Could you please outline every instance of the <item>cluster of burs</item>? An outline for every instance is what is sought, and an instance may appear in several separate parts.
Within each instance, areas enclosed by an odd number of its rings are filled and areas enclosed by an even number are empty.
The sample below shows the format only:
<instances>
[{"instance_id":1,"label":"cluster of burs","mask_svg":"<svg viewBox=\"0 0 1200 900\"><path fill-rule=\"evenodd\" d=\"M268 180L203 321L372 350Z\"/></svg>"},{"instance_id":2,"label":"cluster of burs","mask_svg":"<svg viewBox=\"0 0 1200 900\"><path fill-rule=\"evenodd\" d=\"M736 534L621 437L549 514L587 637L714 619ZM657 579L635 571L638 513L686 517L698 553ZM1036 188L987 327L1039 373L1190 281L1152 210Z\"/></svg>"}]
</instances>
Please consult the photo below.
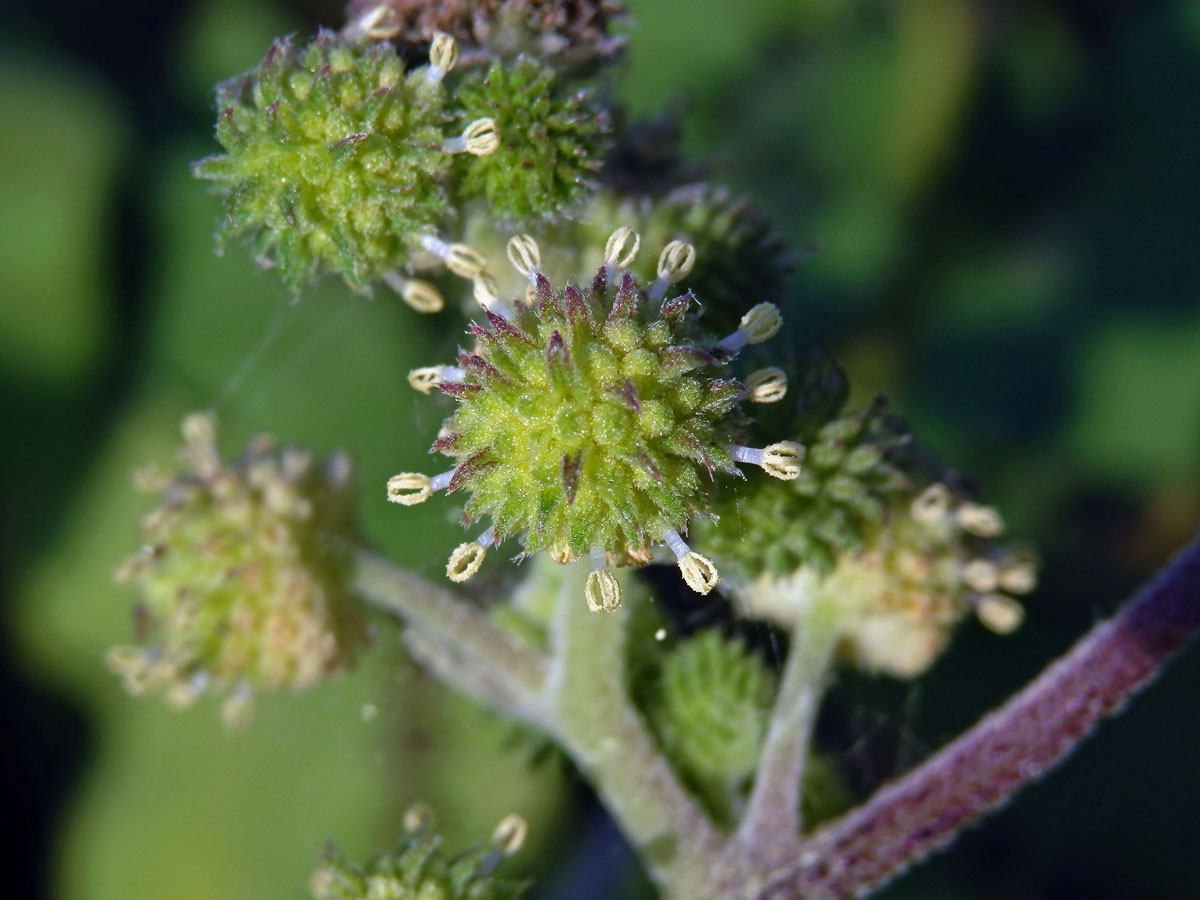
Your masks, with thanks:
<instances>
[{"instance_id":1,"label":"cluster of burs","mask_svg":"<svg viewBox=\"0 0 1200 900\"><path fill-rule=\"evenodd\" d=\"M842 658L868 670L909 678L927 669L957 625L971 613L997 633L1015 629L1036 574L1030 553L1000 545L1003 521L921 451L882 403L848 412L845 380L830 362L787 345L790 255L751 206L677 161L659 125L616 127L625 117L605 99L625 15L614 0L483 0L421 4L353 0L344 29L274 43L256 68L217 87L217 139L224 151L194 165L225 203L219 241L248 244L259 265L276 269L295 294L322 278L340 279L355 292L402 298L415 312L441 316L448 332L467 333L457 358L416 368L408 381L447 414L431 448L449 459L439 473L401 472L386 484L387 499L409 506L440 492L460 495L468 539L450 553L445 574L455 583L476 577L489 551L506 543L518 558L538 553L589 572L579 600L601 615L623 606L618 568L672 562L693 592L723 594L739 615L790 628L819 594L839 595ZM146 520L144 547L120 573L140 594L143 643L113 651L112 662L135 692L159 687L177 705L208 691L229 695L228 713L238 719L250 690L303 685L349 664L366 633L351 586L354 534L349 460L325 461L261 442L232 462L221 461L211 418L186 422L183 473L144 478L165 500ZM722 687L744 683L758 710L772 688L739 646L717 648L708 637L663 667L684 707L696 676ZM488 564L489 598L509 597L517 569ZM734 682L688 668L726 658L745 675Z\"/></svg>"}]
</instances>

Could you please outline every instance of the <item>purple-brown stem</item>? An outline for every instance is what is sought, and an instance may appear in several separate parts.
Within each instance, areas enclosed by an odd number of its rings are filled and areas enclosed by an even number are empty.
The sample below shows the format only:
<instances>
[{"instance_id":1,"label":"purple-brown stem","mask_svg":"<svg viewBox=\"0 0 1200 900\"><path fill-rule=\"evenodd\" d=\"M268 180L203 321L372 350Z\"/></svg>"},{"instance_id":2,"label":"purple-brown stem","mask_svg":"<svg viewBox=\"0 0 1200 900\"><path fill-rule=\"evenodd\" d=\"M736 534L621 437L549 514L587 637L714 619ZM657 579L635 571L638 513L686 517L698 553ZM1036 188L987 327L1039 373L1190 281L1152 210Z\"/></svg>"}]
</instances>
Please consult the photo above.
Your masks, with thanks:
<instances>
[{"instance_id":1,"label":"purple-brown stem","mask_svg":"<svg viewBox=\"0 0 1200 900\"><path fill-rule=\"evenodd\" d=\"M1118 711L1125 701L1151 680L1200 627L1200 539L1178 555L1168 567L1112 618L1094 627L1075 647L1013 698L917 768L877 792L868 802L820 829L804 842L799 860L769 881L759 900L845 900L866 895L954 837L961 830L1063 759L1102 719Z\"/></svg>"}]
</instances>

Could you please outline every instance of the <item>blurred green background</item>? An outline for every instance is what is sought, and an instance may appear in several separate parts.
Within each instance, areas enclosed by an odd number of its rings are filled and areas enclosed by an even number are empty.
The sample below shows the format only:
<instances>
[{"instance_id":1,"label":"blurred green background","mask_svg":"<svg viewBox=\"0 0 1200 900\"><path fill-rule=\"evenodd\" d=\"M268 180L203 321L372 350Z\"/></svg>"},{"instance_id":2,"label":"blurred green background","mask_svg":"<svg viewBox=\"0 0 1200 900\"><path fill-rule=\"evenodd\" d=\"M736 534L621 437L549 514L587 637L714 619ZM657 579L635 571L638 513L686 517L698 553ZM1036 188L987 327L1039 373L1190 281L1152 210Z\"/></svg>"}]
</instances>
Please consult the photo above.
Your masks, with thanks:
<instances>
[{"instance_id":1,"label":"blurred green background","mask_svg":"<svg viewBox=\"0 0 1200 900\"><path fill-rule=\"evenodd\" d=\"M293 304L273 273L259 273L240 247L218 260L211 247L217 202L188 177L188 161L211 152L211 84L255 64L272 36L340 22L334 2L22 0L5 4L0 46L0 413L5 424L0 540L4 632L0 674L8 762L3 768L6 896L98 900L299 898L322 841L333 836L355 857L389 845L409 800L433 802L453 847L480 838L513 809L531 818L533 840L521 863L539 876L538 898L643 897L634 866L602 814L559 761L528 765L534 749L509 727L425 681L385 633L357 673L302 695L265 699L248 734L226 735L211 705L182 715L126 697L101 664L104 647L128 639L130 599L109 582L113 566L135 547L144 500L129 489L128 472L141 461L169 462L182 413L215 406L231 450L260 430L325 451L346 446L361 462L364 529L394 556L436 577L457 530L447 509L433 504L395 516L378 485L429 444L437 414L403 382L409 368L443 358L457 340L383 293L371 302L328 286ZM944 661L915 685L846 677L836 686L820 727L859 792L902 770L1022 683L1159 566L1200 521L1200 10L1198 2L985 2L981 0L630 0L637 27L614 91L637 117L675 111L689 152L721 180L754 195L794 247L815 246L784 303L798 341L825 346L848 366L859 402L885 391L926 442L977 479L1045 559L1025 630L1005 641L968 626ZM1195 813L1200 801L1200 653L1193 652L1060 771L884 894L895 900L1200 899Z\"/></svg>"}]
</instances>

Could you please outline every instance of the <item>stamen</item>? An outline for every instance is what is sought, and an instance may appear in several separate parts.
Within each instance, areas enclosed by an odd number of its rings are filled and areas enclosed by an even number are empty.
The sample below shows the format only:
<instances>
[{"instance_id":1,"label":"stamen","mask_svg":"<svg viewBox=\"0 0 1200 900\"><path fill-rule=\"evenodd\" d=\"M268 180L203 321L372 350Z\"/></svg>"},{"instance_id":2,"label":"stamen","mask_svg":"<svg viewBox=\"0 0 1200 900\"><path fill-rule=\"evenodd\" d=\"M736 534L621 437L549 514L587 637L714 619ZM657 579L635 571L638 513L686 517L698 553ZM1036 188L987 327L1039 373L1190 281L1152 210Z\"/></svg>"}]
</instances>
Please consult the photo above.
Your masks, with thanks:
<instances>
[{"instance_id":1,"label":"stamen","mask_svg":"<svg viewBox=\"0 0 1200 900\"><path fill-rule=\"evenodd\" d=\"M489 526L476 540L459 545L450 556L446 569L447 577L455 583L461 583L467 581L479 570L486 556L488 545L494 543L494 526Z\"/></svg>"},{"instance_id":2,"label":"stamen","mask_svg":"<svg viewBox=\"0 0 1200 900\"><path fill-rule=\"evenodd\" d=\"M401 473L390 478L387 483L387 496L389 501L408 506L420 504L427 500L435 490L439 491L446 488L453 473L453 470L431 478L421 473Z\"/></svg>"},{"instance_id":3,"label":"stamen","mask_svg":"<svg viewBox=\"0 0 1200 900\"><path fill-rule=\"evenodd\" d=\"M805 447L795 442L788 441L774 443L762 449L750 448L734 444L730 449L731 456L736 461L760 466L768 474L781 480L793 480L801 475L801 466L805 453Z\"/></svg>"},{"instance_id":4,"label":"stamen","mask_svg":"<svg viewBox=\"0 0 1200 900\"><path fill-rule=\"evenodd\" d=\"M613 611L620 607L622 598L621 587L615 576L608 571L606 554L602 547L593 547L589 553L593 571L589 574L585 588L585 594L590 612L604 612Z\"/></svg>"},{"instance_id":5,"label":"stamen","mask_svg":"<svg viewBox=\"0 0 1200 900\"><path fill-rule=\"evenodd\" d=\"M384 273L383 280L412 308L421 313L433 313L440 312L444 307L444 299L436 287L425 281L408 278L396 271Z\"/></svg>"},{"instance_id":6,"label":"stamen","mask_svg":"<svg viewBox=\"0 0 1200 900\"><path fill-rule=\"evenodd\" d=\"M983 625L995 633L1003 635L1012 633L1023 623L1025 612L1024 608L1020 603L1004 594L992 593L981 597L977 602L975 608L976 616Z\"/></svg>"},{"instance_id":7,"label":"stamen","mask_svg":"<svg viewBox=\"0 0 1200 900\"><path fill-rule=\"evenodd\" d=\"M510 814L499 823L493 833L491 840L492 846L504 856L509 856L520 850L526 839L528 831L528 824L522 817L516 814Z\"/></svg>"},{"instance_id":8,"label":"stamen","mask_svg":"<svg viewBox=\"0 0 1200 900\"><path fill-rule=\"evenodd\" d=\"M402 826L407 833L427 833L432 830L435 818L431 807L424 803L416 803L409 807L405 812L402 819Z\"/></svg>"},{"instance_id":9,"label":"stamen","mask_svg":"<svg viewBox=\"0 0 1200 900\"><path fill-rule=\"evenodd\" d=\"M418 237L418 242L422 248L444 261L450 255L451 249L451 245L444 241L434 234L423 234Z\"/></svg>"},{"instance_id":10,"label":"stamen","mask_svg":"<svg viewBox=\"0 0 1200 900\"><path fill-rule=\"evenodd\" d=\"M482 273L486 266L486 259L482 254L467 245L459 243L449 245L447 254L444 258L447 268L454 274L467 279L473 279Z\"/></svg>"},{"instance_id":11,"label":"stamen","mask_svg":"<svg viewBox=\"0 0 1200 900\"><path fill-rule=\"evenodd\" d=\"M518 272L530 281L531 286L536 287L538 274L541 274L541 263L540 250L536 241L526 233L512 237L507 244L507 255L510 262Z\"/></svg>"},{"instance_id":12,"label":"stamen","mask_svg":"<svg viewBox=\"0 0 1200 900\"><path fill-rule=\"evenodd\" d=\"M421 393L430 394L439 382L459 381L465 375L465 371L458 367L440 366L423 367L411 370L407 377L410 386Z\"/></svg>"},{"instance_id":13,"label":"stamen","mask_svg":"<svg viewBox=\"0 0 1200 900\"><path fill-rule=\"evenodd\" d=\"M1037 581L1036 569L1031 561L1022 559L1003 562L999 572L999 584L1002 589L1013 594L1025 594L1030 592L1036 587Z\"/></svg>"},{"instance_id":14,"label":"stamen","mask_svg":"<svg viewBox=\"0 0 1200 900\"><path fill-rule=\"evenodd\" d=\"M1004 529L1004 522L997 510L991 507L973 503L964 503L955 512L955 518L958 524L967 532L981 538L991 538L1000 535Z\"/></svg>"},{"instance_id":15,"label":"stamen","mask_svg":"<svg viewBox=\"0 0 1200 900\"><path fill-rule=\"evenodd\" d=\"M950 497L948 489L942 483L933 483L923 490L912 502L910 506L910 513L913 519L924 525L933 525L941 523L948 513Z\"/></svg>"},{"instance_id":16,"label":"stamen","mask_svg":"<svg viewBox=\"0 0 1200 900\"><path fill-rule=\"evenodd\" d=\"M782 326L782 317L777 307L773 303L765 302L755 306L742 317L737 330L718 343L717 348L732 354L737 354L745 345L762 343L776 335Z\"/></svg>"},{"instance_id":17,"label":"stamen","mask_svg":"<svg viewBox=\"0 0 1200 900\"><path fill-rule=\"evenodd\" d=\"M667 530L662 537L664 541L675 555L682 575L686 583L695 591L703 595L709 593L718 583L719 577L716 567L709 559L691 550L675 530Z\"/></svg>"},{"instance_id":18,"label":"stamen","mask_svg":"<svg viewBox=\"0 0 1200 900\"><path fill-rule=\"evenodd\" d=\"M982 559L976 559L969 562L963 567L962 574L963 581L971 590L982 594L986 594L995 590L998 583L998 574L996 566L990 561Z\"/></svg>"},{"instance_id":19,"label":"stamen","mask_svg":"<svg viewBox=\"0 0 1200 900\"><path fill-rule=\"evenodd\" d=\"M640 235L629 226L621 226L614 231L607 241L605 247L606 280L611 284L618 269L627 269L632 263L640 248Z\"/></svg>"},{"instance_id":20,"label":"stamen","mask_svg":"<svg viewBox=\"0 0 1200 900\"><path fill-rule=\"evenodd\" d=\"M443 144L443 152L456 153L466 152L476 156L487 156L499 148L501 140L500 132L496 121L491 118L481 118L473 121L465 128L461 136L448 139Z\"/></svg>"},{"instance_id":21,"label":"stamen","mask_svg":"<svg viewBox=\"0 0 1200 900\"><path fill-rule=\"evenodd\" d=\"M425 80L427 84L434 85L440 84L447 73L453 69L457 62L459 53L457 41L449 34L440 31L434 33L430 51L430 61L425 74Z\"/></svg>"},{"instance_id":22,"label":"stamen","mask_svg":"<svg viewBox=\"0 0 1200 900\"><path fill-rule=\"evenodd\" d=\"M661 300L669 286L687 277L694 268L696 254L694 246L684 241L673 240L664 247L657 264L657 278L651 287L649 295L651 300L656 302Z\"/></svg>"},{"instance_id":23,"label":"stamen","mask_svg":"<svg viewBox=\"0 0 1200 900\"><path fill-rule=\"evenodd\" d=\"M473 279L473 296L475 300L482 308L505 318L511 320L513 315L510 309L498 296L498 285L494 278L485 272L482 272Z\"/></svg>"},{"instance_id":24,"label":"stamen","mask_svg":"<svg viewBox=\"0 0 1200 900\"><path fill-rule=\"evenodd\" d=\"M350 39L365 38L377 40L392 38L401 31L401 26L395 19L388 16L393 11L389 6L382 4L369 10L356 20L348 24L344 32Z\"/></svg>"},{"instance_id":25,"label":"stamen","mask_svg":"<svg viewBox=\"0 0 1200 900\"><path fill-rule=\"evenodd\" d=\"M752 373L746 380L746 397L750 402L761 403L776 403L785 396L788 384L787 377L783 370L775 367L769 367Z\"/></svg>"}]
</instances>

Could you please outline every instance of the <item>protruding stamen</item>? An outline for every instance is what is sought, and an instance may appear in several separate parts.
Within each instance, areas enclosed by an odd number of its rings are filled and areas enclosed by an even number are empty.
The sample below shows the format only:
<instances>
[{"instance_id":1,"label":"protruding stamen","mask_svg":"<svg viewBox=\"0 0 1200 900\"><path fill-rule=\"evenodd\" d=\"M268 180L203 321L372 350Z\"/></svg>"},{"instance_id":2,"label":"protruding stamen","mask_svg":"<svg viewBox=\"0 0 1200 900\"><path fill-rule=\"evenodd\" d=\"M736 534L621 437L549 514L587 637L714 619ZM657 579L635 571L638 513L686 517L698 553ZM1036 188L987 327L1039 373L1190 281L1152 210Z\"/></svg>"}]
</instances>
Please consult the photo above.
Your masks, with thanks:
<instances>
[{"instance_id":1,"label":"protruding stamen","mask_svg":"<svg viewBox=\"0 0 1200 900\"><path fill-rule=\"evenodd\" d=\"M430 482L431 491L439 491L447 489L452 480L454 475L457 470L449 470L433 477Z\"/></svg>"},{"instance_id":2,"label":"protruding stamen","mask_svg":"<svg viewBox=\"0 0 1200 900\"><path fill-rule=\"evenodd\" d=\"M411 833L428 833L434 826L435 817L432 809L428 804L421 802L410 806L403 815L402 824L405 831Z\"/></svg>"},{"instance_id":3,"label":"protruding stamen","mask_svg":"<svg viewBox=\"0 0 1200 900\"><path fill-rule=\"evenodd\" d=\"M801 475L801 466L805 453L805 447L795 442L788 441L774 443L762 449L758 449L735 445L730 448L731 457L736 461L760 466L768 474L781 480L793 480Z\"/></svg>"},{"instance_id":4,"label":"protruding stamen","mask_svg":"<svg viewBox=\"0 0 1200 900\"><path fill-rule=\"evenodd\" d=\"M501 140L498 124L491 118L479 118L468 124L460 137L450 138L443 143L442 150L448 153L457 153L466 152L476 156L487 156L499 148Z\"/></svg>"},{"instance_id":5,"label":"protruding stamen","mask_svg":"<svg viewBox=\"0 0 1200 900\"><path fill-rule=\"evenodd\" d=\"M454 274L467 279L473 279L482 273L486 266L486 260L481 253L467 245L460 243L449 244L446 254L443 258L446 266Z\"/></svg>"},{"instance_id":6,"label":"protruding stamen","mask_svg":"<svg viewBox=\"0 0 1200 900\"><path fill-rule=\"evenodd\" d=\"M387 483L387 497L389 501L407 506L417 505L429 499L433 492L432 479L428 476L421 473L401 473L390 478Z\"/></svg>"},{"instance_id":7,"label":"protruding stamen","mask_svg":"<svg viewBox=\"0 0 1200 900\"><path fill-rule=\"evenodd\" d=\"M448 72L452 70L457 63L459 52L457 41L449 34L439 31L434 33L431 45L429 58L430 62L425 74L425 82L431 85L436 85L440 83Z\"/></svg>"},{"instance_id":8,"label":"protruding stamen","mask_svg":"<svg viewBox=\"0 0 1200 900\"><path fill-rule=\"evenodd\" d=\"M675 530L667 530L663 536L663 540L675 555L682 575L686 583L695 591L703 595L709 593L718 583L719 577L716 567L708 558L691 550Z\"/></svg>"},{"instance_id":9,"label":"protruding stamen","mask_svg":"<svg viewBox=\"0 0 1200 900\"><path fill-rule=\"evenodd\" d=\"M476 302L485 310L509 320L513 317L511 310L499 297L499 288L495 279L486 272L482 272L473 279L473 296Z\"/></svg>"},{"instance_id":10,"label":"protruding stamen","mask_svg":"<svg viewBox=\"0 0 1200 900\"><path fill-rule=\"evenodd\" d=\"M629 226L621 226L615 230L606 242L605 253L606 281L611 283L617 270L629 268L636 256L640 247L640 235Z\"/></svg>"},{"instance_id":11,"label":"protruding stamen","mask_svg":"<svg viewBox=\"0 0 1200 900\"><path fill-rule=\"evenodd\" d=\"M673 240L664 247L657 264L657 278L651 287L649 296L652 301L659 301L665 294L667 287L687 277L694 267L696 255L694 246L684 241Z\"/></svg>"},{"instance_id":12,"label":"protruding stamen","mask_svg":"<svg viewBox=\"0 0 1200 900\"><path fill-rule=\"evenodd\" d=\"M1025 594L1030 592L1036 587L1037 581L1036 569L1032 561L1025 559L1017 559L1004 562L1001 566L998 579L1000 587L1007 592L1015 594Z\"/></svg>"},{"instance_id":13,"label":"protruding stamen","mask_svg":"<svg viewBox=\"0 0 1200 900\"><path fill-rule=\"evenodd\" d=\"M996 566L990 560L976 559L967 563L962 570L962 580L971 590L982 594L986 594L995 590L998 583L998 574Z\"/></svg>"},{"instance_id":14,"label":"protruding stamen","mask_svg":"<svg viewBox=\"0 0 1200 900\"><path fill-rule=\"evenodd\" d=\"M776 335L782 326L782 317L777 307L773 303L765 302L755 306L742 317L737 330L718 343L717 348L736 355L745 345L762 343Z\"/></svg>"},{"instance_id":15,"label":"protruding stamen","mask_svg":"<svg viewBox=\"0 0 1200 900\"><path fill-rule=\"evenodd\" d=\"M529 279L531 285L536 289L537 277L540 272L541 264L540 250L534 238L527 234L523 234L512 237L507 244L507 255L510 262L519 273Z\"/></svg>"},{"instance_id":16,"label":"protruding stamen","mask_svg":"<svg viewBox=\"0 0 1200 900\"><path fill-rule=\"evenodd\" d=\"M783 370L775 367L769 367L754 372L745 381L747 399L752 402L759 403L776 403L785 396L788 384L787 377Z\"/></svg>"},{"instance_id":17,"label":"protruding stamen","mask_svg":"<svg viewBox=\"0 0 1200 900\"><path fill-rule=\"evenodd\" d=\"M363 38L378 40L390 39L401 31L400 23L394 18L392 8L384 3L370 9L357 19L349 23L344 30L344 34L352 39L359 39Z\"/></svg>"},{"instance_id":18,"label":"protruding stamen","mask_svg":"<svg viewBox=\"0 0 1200 900\"><path fill-rule=\"evenodd\" d=\"M949 492L945 485L940 483L933 483L924 489L918 496L914 498L910 506L910 513L913 519L924 525L934 525L943 521L948 513L950 498Z\"/></svg>"},{"instance_id":19,"label":"protruding stamen","mask_svg":"<svg viewBox=\"0 0 1200 900\"><path fill-rule=\"evenodd\" d=\"M401 272L391 271L383 274L384 281L411 307L420 313L433 313L440 312L444 307L444 299L435 286L425 281L405 277Z\"/></svg>"},{"instance_id":20,"label":"protruding stamen","mask_svg":"<svg viewBox=\"0 0 1200 900\"><path fill-rule=\"evenodd\" d=\"M460 380L466 374L460 367L440 366L421 367L410 371L407 377L409 384L417 391L427 394L431 393L438 383Z\"/></svg>"},{"instance_id":21,"label":"protruding stamen","mask_svg":"<svg viewBox=\"0 0 1200 900\"><path fill-rule=\"evenodd\" d=\"M614 611L620 607L622 599L622 592L619 583L614 575L606 569L600 569L590 572L585 587L585 593L589 610L593 612L603 612Z\"/></svg>"},{"instance_id":22,"label":"protruding stamen","mask_svg":"<svg viewBox=\"0 0 1200 900\"><path fill-rule=\"evenodd\" d=\"M993 632L1003 635L1012 633L1023 623L1025 612L1024 608L1020 603L1004 594L992 593L982 597L976 602L975 613L980 622Z\"/></svg>"},{"instance_id":23,"label":"protruding stamen","mask_svg":"<svg viewBox=\"0 0 1200 900\"><path fill-rule=\"evenodd\" d=\"M460 545L454 550L448 561L446 571L447 576L452 582L459 583L467 581L479 570L486 556L486 547L474 540Z\"/></svg>"},{"instance_id":24,"label":"protruding stamen","mask_svg":"<svg viewBox=\"0 0 1200 900\"><path fill-rule=\"evenodd\" d=\"M1000 535L1004 529L1004 523L1002 518L995 508L973 503L964 503L955 512L955 518L960 527L972 535L983 538L991 538Z\"/></svg>"},{"instance_id":25,"label":"protruding stamen","mask_svg":"<svg viewBox=\"0 0 1200 900\"><path fill-rule=\"evenodd\" d=\"M499 823L492 834L491 842L493 847L504 856L509 856L520 850L526 839L528 831L528 824L522 817L516 814L510 814Z\"/></svg>"}]
</instances>

